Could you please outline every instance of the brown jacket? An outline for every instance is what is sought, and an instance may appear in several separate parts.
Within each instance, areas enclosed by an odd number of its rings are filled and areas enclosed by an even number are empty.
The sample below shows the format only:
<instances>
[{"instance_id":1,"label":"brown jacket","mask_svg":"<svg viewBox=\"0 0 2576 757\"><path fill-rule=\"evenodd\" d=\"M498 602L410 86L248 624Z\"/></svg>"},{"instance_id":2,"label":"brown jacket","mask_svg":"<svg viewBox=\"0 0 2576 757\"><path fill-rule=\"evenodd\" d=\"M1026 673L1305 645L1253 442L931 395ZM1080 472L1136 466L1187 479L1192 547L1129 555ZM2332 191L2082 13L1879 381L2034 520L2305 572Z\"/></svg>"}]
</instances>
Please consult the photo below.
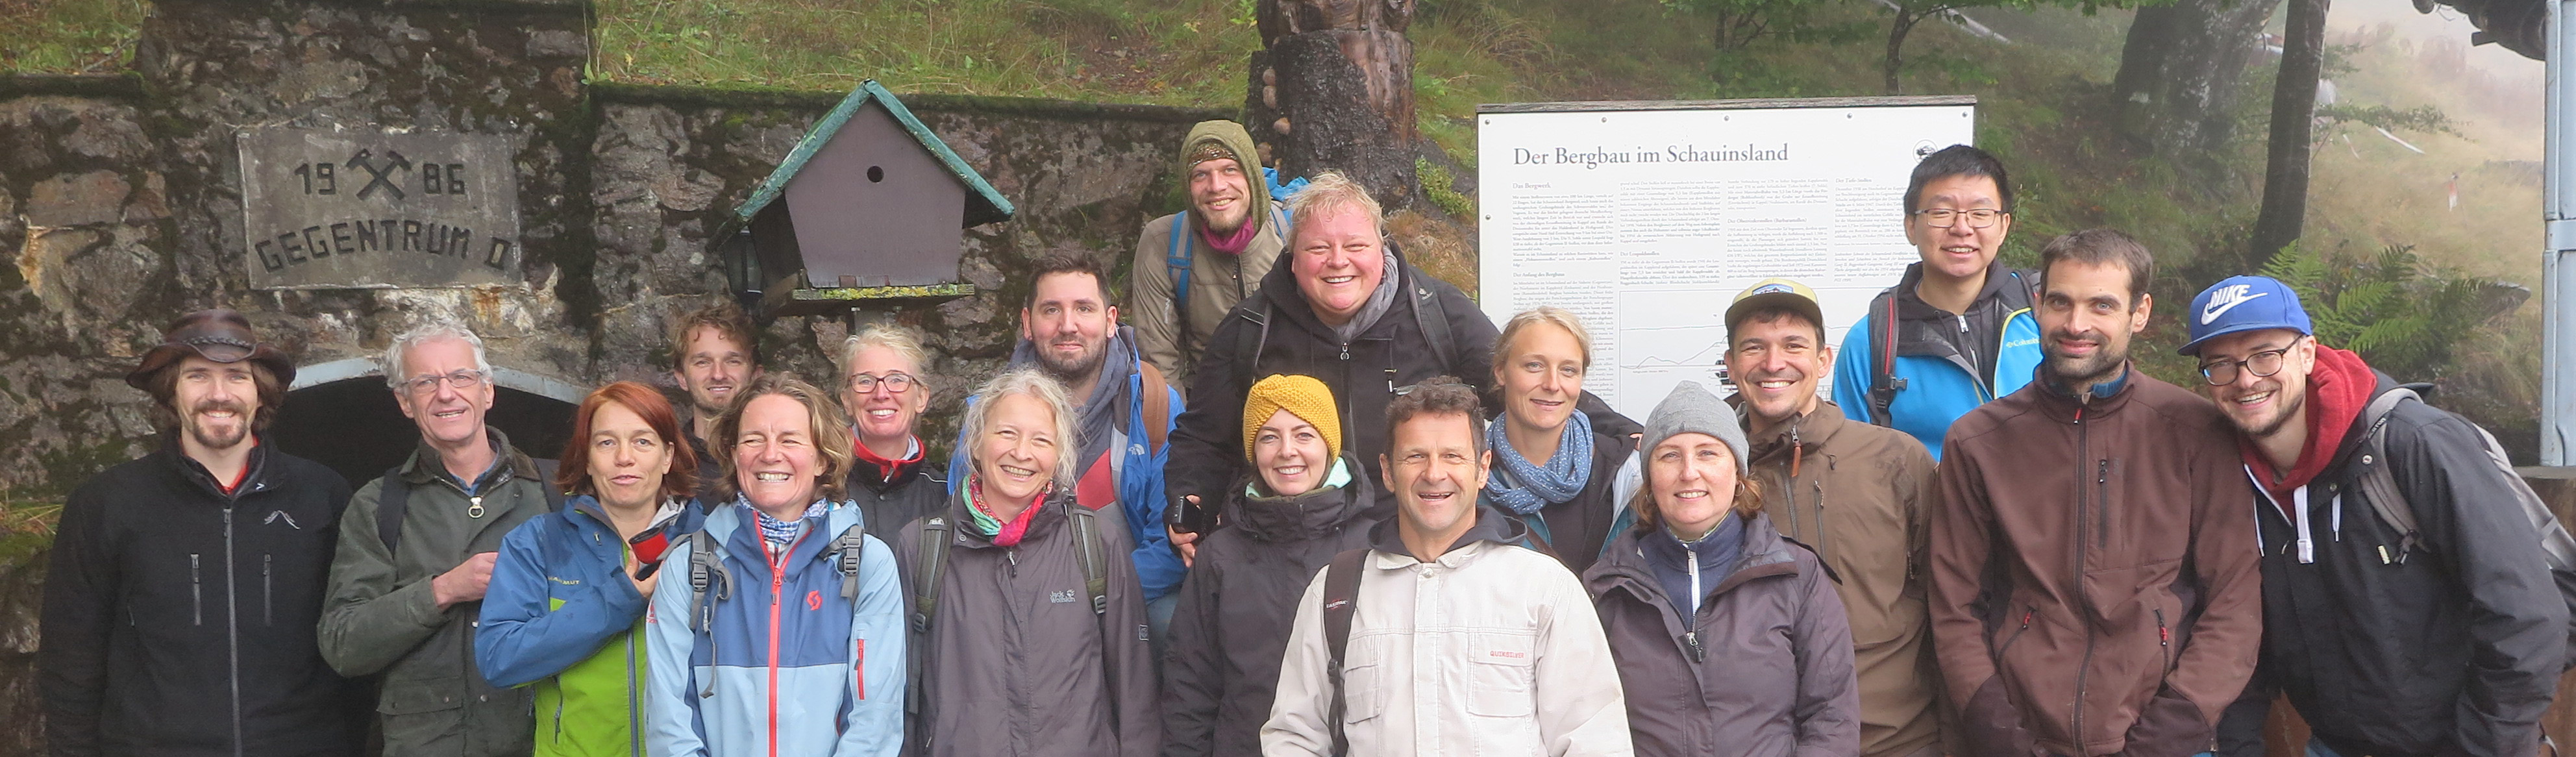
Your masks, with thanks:
<instances>
[{"instance_id":1,"label":"brown jacket","mask_svg":"<svg viewBox=\"0 0 2576 757\"><path fill-rule=\"evenodd\" d=\"M1948 432L1931 525L1931 612L1939 659L1953 701L1961 702L1963 738L1972 754L2179 757L2211 749L2217 716L2244 687L2252 672L2261 628L2257 542L2232 429L2213 405L2180 388L2127 369L2083 404L2042 380L1966 414Z\"/></svg>"},{"instance_id":2,"label":"brown jacket","mask_svg":"<svg viewBox=\"0 0 2576 757\"><path fill-rule=\"evenodd\" d=\"M1812 548L1839 580L1833 585L1849 618L1860 694L1860 754L1906 756L1937 742L1939 731L1935 701L1939 680L1933 661L1924 583L1934 462L1921 443L1903 432L1848 420L1833 403L1822 403L1813 411L1750 437L1751 474L1761 487L1768 520L1787 537Z\"/></svg>"}]
</instances>

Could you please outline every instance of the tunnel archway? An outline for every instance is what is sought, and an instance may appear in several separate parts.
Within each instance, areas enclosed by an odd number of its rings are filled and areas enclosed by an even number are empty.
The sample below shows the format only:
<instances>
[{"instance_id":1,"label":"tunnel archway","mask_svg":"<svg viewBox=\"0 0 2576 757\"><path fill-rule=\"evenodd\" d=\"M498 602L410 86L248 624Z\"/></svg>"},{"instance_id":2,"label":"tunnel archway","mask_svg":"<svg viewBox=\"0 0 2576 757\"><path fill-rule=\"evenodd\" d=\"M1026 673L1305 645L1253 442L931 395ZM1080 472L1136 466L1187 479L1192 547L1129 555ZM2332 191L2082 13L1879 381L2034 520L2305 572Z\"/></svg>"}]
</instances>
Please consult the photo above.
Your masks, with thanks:
<instances>
[{"instance_id":1,"label":"tunnel archway","mask_svg":"<svg viewBox=\"0 0 2576 757\"><path fill-rule=\"evenodd\" d=\"M299 367L280 414L266 436L281 451L325 464L359 487L400 463L418 446L417 428L402 413L373 358L353 358ZM486 415L487 424L508 436L513 445L535 458L553 458L564 448L583 389L566 381L498 365L494 366L495 402Z\"/></svg>"}]
</instances>

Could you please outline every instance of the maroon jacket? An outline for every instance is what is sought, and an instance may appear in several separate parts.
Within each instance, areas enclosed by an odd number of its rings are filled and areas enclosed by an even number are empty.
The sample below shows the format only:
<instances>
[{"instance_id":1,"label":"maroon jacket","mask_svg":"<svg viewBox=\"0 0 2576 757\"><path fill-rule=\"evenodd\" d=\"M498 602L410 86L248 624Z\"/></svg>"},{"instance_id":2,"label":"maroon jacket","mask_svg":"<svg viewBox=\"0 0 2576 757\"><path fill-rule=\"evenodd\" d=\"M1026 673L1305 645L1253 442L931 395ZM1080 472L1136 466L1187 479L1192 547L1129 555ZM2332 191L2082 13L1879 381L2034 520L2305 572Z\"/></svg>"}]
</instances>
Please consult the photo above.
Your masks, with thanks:
<instances>
[{"instance_id":1,"label":"maroon jacket","mask_svg":"<svg viewBox=\"0 0 2576 757\"><path fill-rule=\"evenodd\" d=\"M2199 396L2131 370L2081 404L2044 378L1969 413L1951 427L1938 474L1938 504L1931 519L1931 609L1937 652L1953 701L1962 703L1963 734L1972 754L2181 757L2210 749L2218 716L2250 679L2261 632L2260 580L2249 484L2237 459L2233 430L2214 406Z\"/></svg>"}]
</instances>

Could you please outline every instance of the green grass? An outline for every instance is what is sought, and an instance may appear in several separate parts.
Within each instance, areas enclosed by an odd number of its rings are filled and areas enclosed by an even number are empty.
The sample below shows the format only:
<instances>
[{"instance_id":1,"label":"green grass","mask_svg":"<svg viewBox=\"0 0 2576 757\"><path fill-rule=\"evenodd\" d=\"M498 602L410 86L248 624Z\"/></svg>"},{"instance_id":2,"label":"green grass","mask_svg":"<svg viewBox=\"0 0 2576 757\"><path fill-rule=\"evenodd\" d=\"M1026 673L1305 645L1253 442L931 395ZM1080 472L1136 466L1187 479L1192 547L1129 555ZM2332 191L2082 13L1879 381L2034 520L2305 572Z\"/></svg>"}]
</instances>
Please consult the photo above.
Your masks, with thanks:
<instances>
[{"instance_id":1,"label":"green grass","mask_svg":"<svg viewBox=\"0 0 2576 757\"><path fill-rule=\"evenodd\" d=\"M63 73L97 73L120 71L131 58L138 27L146 12L145 0L0 0L0 72Z\"/></svg>"},{"instance_id":2,"label":"green grass","mask_svg":"<svg viewBox=\"0 0 2576 757\"><path fill-rule=\"evenodd\" d=\"M692 0L600 0L594 79L641 83L750 84L844 91L871 77L900 92L937 92L1233 107L1242 104L1243 57L1260 45L1250 19L1250 3L1239 0L1179 0L1144 2L1109 0L886 0L861 4Z\"/></svg>"}]
</instances>

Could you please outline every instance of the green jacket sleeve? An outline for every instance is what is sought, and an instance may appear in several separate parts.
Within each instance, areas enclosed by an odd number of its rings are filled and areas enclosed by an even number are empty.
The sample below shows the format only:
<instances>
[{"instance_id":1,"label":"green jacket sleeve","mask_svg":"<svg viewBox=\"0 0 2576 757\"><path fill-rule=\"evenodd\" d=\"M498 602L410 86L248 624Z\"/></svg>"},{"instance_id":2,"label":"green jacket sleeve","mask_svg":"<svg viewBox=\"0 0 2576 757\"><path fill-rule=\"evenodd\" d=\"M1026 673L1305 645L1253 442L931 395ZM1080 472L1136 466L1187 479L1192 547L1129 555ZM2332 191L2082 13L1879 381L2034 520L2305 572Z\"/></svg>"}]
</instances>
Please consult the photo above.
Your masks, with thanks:
<instances>
[{"instance_id":1,"label":"green jacket sleeve","mask_svg":"<svg viewBox=\"0 0 2576 757\"><path fill-rule=\"evenodd\" d=\"M352 498L341 519L337 548L329 574L325 602L316 637L325 662L343 676L356 677L378 673L425 641L443 624L445 612L436 606L428 574L401 583L393 557L375 531L381 480L364 485Z\"/></svg>"}]
</instances>

